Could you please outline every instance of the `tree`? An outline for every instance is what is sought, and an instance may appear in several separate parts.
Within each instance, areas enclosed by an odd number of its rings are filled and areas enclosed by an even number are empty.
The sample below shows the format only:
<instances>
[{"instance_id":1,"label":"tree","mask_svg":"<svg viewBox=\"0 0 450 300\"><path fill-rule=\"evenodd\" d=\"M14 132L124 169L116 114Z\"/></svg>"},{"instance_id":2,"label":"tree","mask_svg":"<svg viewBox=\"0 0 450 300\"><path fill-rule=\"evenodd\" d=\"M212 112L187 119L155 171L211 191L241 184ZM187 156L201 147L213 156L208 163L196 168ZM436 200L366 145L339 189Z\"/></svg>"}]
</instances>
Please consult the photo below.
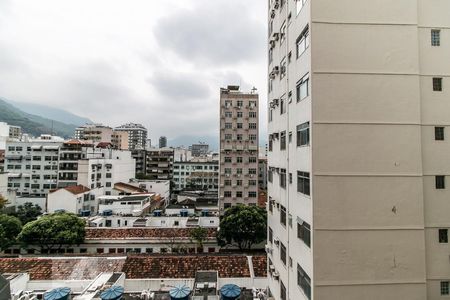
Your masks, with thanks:
<instances>
[{"instance_id":1,"label":"tree","mask_svg":"<svg viewBox=\"0 0 450 300\"><path fill-rule=\"evenodd\" d=\"M190 238L195 241L196 241L198 248L203 248L203 243L206 239L208 235L208 230L205 228L199 227L195 227L197 228L192 229L190 234Z\"/></svg>"},{"instance_id":2,"label":"tree","mask_svg":"<svg viewBox=\"0 0 450 300\"><path fill-rule=\"evenodd\" d=\"M237 205L226 210L224 215L220 222L220 226L217 238L219 245L223 246L228 245L237 245L240 250L251 249L252 245L259 243L265 240L267 235L267 214L265 209L255 206L251 206Z\"/></svg>"},{"instance_id":3,"label":"tree","mask_svg":"<svg viewBox=\"0 0 450 300\"><path fill-rule=\"evenodd\" d=\"M8 203L8 200L1 195L0 196L0 211L4 209L5 208L7 203Z\"/></svg>"},{"instance_id":4,"label":"tree","mask_svg":"<svg viewBox=\"0 0 450 300\"><path fill-rule=\"evenodd\" d=\"M16 212L11 215L13 215L17 217L24 225L32 221L36 220L38 216L42 214L42 210L40 206L36 204L34 206L31 202L27 202L23 205L19 205Z\"/></svg>"},{"instance_id":5,"label":"tree","mask_svg":"<svg viewBox=\"0 0 450 300\"><path fill-rule=\"evenodd\" d=\"M60 249L65 246L82 244L85 237L85 221L74 214L64 213L55 213L53 214L44 216L34 221L28 223L23 227L22 232L18 235L18 240L22 243L23 247L38 247L42 250Z\"/></svg>"},{"instance_id":6,"label":"tree","mask_svg":"<svg viewBox=\"0 0 450 300\"><path fill-rule=\"evenodd\" d=\"M19 219L15 217L6 215L4 214L0 214L0 250L5 250L14 244L15 244L18 235L22 229L22 225Z\"/></svg>"}]
</instances>

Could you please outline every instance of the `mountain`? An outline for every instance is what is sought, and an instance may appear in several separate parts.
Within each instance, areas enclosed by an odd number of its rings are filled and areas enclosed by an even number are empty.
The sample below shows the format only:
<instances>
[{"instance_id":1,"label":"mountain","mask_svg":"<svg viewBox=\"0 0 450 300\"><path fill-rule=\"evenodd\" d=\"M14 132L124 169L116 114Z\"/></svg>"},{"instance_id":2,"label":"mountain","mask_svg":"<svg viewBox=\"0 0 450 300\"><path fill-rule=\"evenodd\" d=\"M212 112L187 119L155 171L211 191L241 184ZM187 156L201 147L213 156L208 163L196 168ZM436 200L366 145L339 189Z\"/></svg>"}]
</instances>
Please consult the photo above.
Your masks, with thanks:
<instances>
[{"instance_id":1,"label":"mountain","mask_svg":"<svg viewBox=\"0 0 450 300\"><path fill-rule=\"evenodd\" d=\"M27 113L8 103L2 98L0 98L0 122L5 122L10 125L21 126L23 132L35 136L39 136L42 134L52 134L60 136L67 138L73 136L76 125L64 123L32 114Z\"/></svg>"},{"instance_id":2,"label":"mountain","mask_svg":"<svg viewBox=\"0 0 450 300\"><path fill-rule=\"evenodd\" d=\"M26 113L35 115L40 116L44 118L49 119L67 124L71 124L79 126L88 123L93 123L90 119L78 116L72 113L66 111L62 109L52 107L38 104L21 102L6 100L15 107Z\"/></svg>"}]
</instances>

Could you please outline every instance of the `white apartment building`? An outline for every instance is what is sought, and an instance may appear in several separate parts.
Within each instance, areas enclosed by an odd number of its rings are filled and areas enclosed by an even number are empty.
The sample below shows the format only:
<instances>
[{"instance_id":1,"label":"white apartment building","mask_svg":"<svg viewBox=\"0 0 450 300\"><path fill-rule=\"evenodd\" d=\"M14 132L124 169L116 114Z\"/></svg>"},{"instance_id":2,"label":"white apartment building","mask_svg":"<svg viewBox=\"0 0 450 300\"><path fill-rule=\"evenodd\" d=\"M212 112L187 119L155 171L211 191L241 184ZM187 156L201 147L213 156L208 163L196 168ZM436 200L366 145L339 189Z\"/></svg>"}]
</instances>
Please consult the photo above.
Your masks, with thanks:
<instances>
[{"instance_id":1,"label":"white apartment building","mask_svg":"<svg viewBox=\"0 0 450 300\"><path fill-rule=\"evenodd\" d=\"M269 113L268 192L269 196L268 231L269 288L275 300L340 299L430 300L449 298L450 280L448 230L450 226L448 212L450 208L448 180L450 173L449 161L450 88L450 2L441 0L353 1L307 0L290 1L270 0L268 13L269 33Z\"/></svg>"},{"instance_id":2,"label":"white apartment building","mask_svg":"<svg viewBox=\"0 0 450 300\"><path fill-rule=\"evenodd\" d=\"M187 188L192 190L218 190L219 172L219 165L217 161L199 160L195 161L175 162L173 175L174 189L179 190L183 190Z\"/></svg>"},{"instance_id":3,"label":"white apartment building","mask_svg":"<svg viewBox=\"0 0 450 300\"><path fill-rule=\"evenodd\" d=\"M133 179L127 184L146 190L146 191L158 194L162 197L161 198L165 200L167 204L170 202L170 180L143 180Z\"/></svg>"},{"instance_id":4,"label":"white apartment building","mask_svg":"<svg viewBox=\"0 0 450 300\"><path fill-rule=\"evenodd\" d=\"M75 186L69 186L50 191L47 197L47 213L53 213L58 211L62 211L87 216L98 213L98 198L103 195L103 188L90 189L80 185Z\"/></svg>"},{"instance_id":5,"label":"white apartment building","mask_svg":"<svg viewBox=\"0 0 450 300\"><path fill-rule=\"evenodd\" d=\"M135 177L135 161L131 156L131 152L111 149L91 148L86 148L85 157L79 160L78 159L77 184L82 185L91 189L103 187L106 195L111 195L115 183L126 182Z\"/></svg>"},{"instance_id":6,"label":"white apartment building","mask_svg":"<svg viewBox=\"0 0 450 300\"><path fill-rule=\"evenodd\" d=\"M114 129L115 132L127 132L128 134L128 141L129 149L133 150L136 149L145 149L147 138L148 131L147 130L143 125L139 124L132 123L128 123L123 125L122 125Z\"/></svg>"},{"instance_id":7,"label":"white apartment building","mask_svg":"<svg viewBox=\"0 0 450 300\"><path fill-rule=\"evenodd\" d=\"M221 88L220 93L220 178L219 183L220 207L222 211L227 208L237 204L256 205L258 197L258 144L259 140L258 136L259 128L258 118L259 104L258 106L259 96L255 93L245 93L240 91L239 86L229 86L226 88Z\"/></svg>"},{"instance_id":8,"label":"white apartment building","mask_svg":"<svg viewBox=\"0 0 450 300\"><path fill-rule=\"evenodd\" d=\"M22 134L22 131L20 126L16 126L10 125L4 122L0 122L0 150L2 150L6 149L6 141L9 139L20 139Z\"/></svg>"},{"instance_id":9,"label":"white apartment building","mask_svg":"<svg viewBox=\"0 0 450 300\"><path fill-rule=\"evenodd\" d=\"M22 196L45 197L49 190L56 188L58 171L58 154L59 148L62 143L62 138L44 136L38 139L33 139L21 141L11 140L6 143L5 160L5 170L8 174L8 188L16 191L17 196Z\"/></svg>"}]
</instances>

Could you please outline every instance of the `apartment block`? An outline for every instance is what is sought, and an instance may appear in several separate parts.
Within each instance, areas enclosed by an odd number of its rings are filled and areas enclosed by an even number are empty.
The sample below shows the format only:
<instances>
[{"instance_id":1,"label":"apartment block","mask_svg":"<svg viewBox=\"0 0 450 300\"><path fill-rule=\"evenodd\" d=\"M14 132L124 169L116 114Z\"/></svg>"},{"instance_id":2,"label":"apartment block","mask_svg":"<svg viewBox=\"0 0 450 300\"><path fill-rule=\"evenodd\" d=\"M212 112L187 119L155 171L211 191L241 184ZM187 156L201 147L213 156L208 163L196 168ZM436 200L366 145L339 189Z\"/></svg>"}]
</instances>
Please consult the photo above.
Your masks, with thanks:
<instances>
[{"instance_id":1,"label":"apartment block","mask_svg":"<svg viewBox=\"0 0 450 300\"><path fill-rule=\"evenodd\" d=\"M253 92L249 93L245 93L240 90L239 86L227 86L229 87L220 89L220 178L219 183L220 207L222 212L225 209L237 204L256 205L258 197L258 130L259 126L258 122L259 100L258 94Z\"/></svg>"},{"instance_id":2,"label":"apartment block","mask_svg":"<svg viewBox=\"0 0 450 300\"><path fill-rule=\"evenodd\" d=\"M269 0L268 16L268 116L269 120L268 183L268 240L269 288L274 299L347 299L393 299L431 300L449 297L450 280L448 231L450 222L446 212L450 209L448 182L450 168L445 162L449 157L450 91L450 2L438 0L358 1L304 0L294 1Z\"/></svg>"},{"instance_id":3,"label":"apartment block","mask_svg":"<svg viewBox=\"0 0 450 300\"><path fill-rule=\"evenodd\" d=\"M167 146L167 138L165 136L161 136L159 139L159 148L166 148Z\"/></svg>"},{"instance_id":4,"label":"apartment block","mask_svg":"<svg viewBox=\"0 0 450 300\"><path fill-rule=\"evenodd\" d=\"M146 156L146 178L152 180L172 180L173 176L174 151L174 150L170 148L163 148L161 149L154 149L147 151Z\"/></svg>"},{"instance_id":5,"label":"apartment block","mask_svg":"<svg viewBox=\"0 0 450 300\"><path fill-rule=\"evenodd\" d=\"M91 141L95 143L104 142L112 143L112 138L113 130L111 127L100 124L87 124L76 128L74 137L75 139Z\"/></svg>"},{"instance_id":6,"label":"apartment block","mask_svg":"<svg viewBox=\"0 0 450 300\"><path fill-rule=\"evenodd\" d=\"M209 150L209 145L205 143L200 143L196 144L192 144L190 147L190 148L192 152L192 156L197 157L205 156L208 154Z\"/></svg>"},{"instance_id":7,"label":"apartment block","mask_svg":"<svg viewBox=\"0 0 450 300\"><path fill-rule=\"evenodd\" d=\"M219 165L218 161L209 161L205 160L203 161L192 161L174 162L174 169L173 175L174 189L177 190L183 190L187 189L194 190L218 190L219 172Z\"/></svg>"},{"instance_id":8,"label":"apartment block","mask_svg":"<svg viewBox=\"0 0 450 300\"><path fill-rule=\"evenodd\" d=\"M127 132L128 136L128 147L130 147L126 149L136 150L134 149L145 149L147 138L148 131L147 130L143 125L134 123L129 123L122 125L114 129L115 132ZM124 148L119 148L122 149Z\"/></svg>"},{"instance_id":9,"label":"apartment block","mask_svg":"<svg viewBox=\"0 0 450 300\"><path fill-rule=\"evenodd\" d=\"M20 126L16 126L10 125L4 122L0 122L0 150L5 150L6 141L10 139L20 139L22 135L22 131Z\"/></svg>"},{"instance_id":10,"label":"apartment block","mask_svg":"<svg viewBox=\"0 0 450 300\"><path fill-rule=\"evenodd\" d=\"M50 137L46 136L38 139L33 139L25 141L12 140L6 141L5 162L5 170L8 174L8 188L15 191L18 196L44 197L50 189L56 188L57 184L58 174L59 148L63 141L56 137Z\"/></svg>"}]
</instances>

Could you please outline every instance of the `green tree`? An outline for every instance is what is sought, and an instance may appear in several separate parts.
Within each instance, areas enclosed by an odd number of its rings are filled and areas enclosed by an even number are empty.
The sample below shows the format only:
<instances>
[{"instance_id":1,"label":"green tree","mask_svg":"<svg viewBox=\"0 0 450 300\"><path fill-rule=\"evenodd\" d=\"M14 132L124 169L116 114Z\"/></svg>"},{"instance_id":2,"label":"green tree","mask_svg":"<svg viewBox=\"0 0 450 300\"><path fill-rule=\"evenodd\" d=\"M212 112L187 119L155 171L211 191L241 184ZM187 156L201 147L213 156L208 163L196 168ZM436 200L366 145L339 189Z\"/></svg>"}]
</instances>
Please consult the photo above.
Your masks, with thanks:
<instances>
[{"instance_id":1,"label":"green tree","mask_svg":"<svg viewBox=\"0 0 450 300\"><path fill-rule=\"evenodd\" d=\"M13 215L17 217L24 225L32 221L36 220L38 216L42 215L42 210L40 206L36 204L34 206L31 202L27 202L23 205L19 205L17 208L16 212L11 215Z\"/></svg>"},{"instance_id":2,"label":"green tree","mask_svg":"<svg viewBox=\"0 0 450 300\"><path fill-rule=\"evenodd\" d=\"M16 243L17 236L21 232L22 228L22 224L21 224L20 220L15 217L6 215L4 214L0 214L0 250L5 250L11 246Z\"/></svg>"},{"instance_id":3,"label":"green tree","mask_svg":"<svg viewBox=\"0 0 450 300\"><path fill-rule=\"evenodd\" d=\"M84 240L85 236L85 221L73 214L65 213L54 213L56 214L47 215L40 218L25 225L18 237L18 239L25 248L30 247L38 247L42 250L60 249L65 246L81 244Z\"/></svg>"},{"instance_id":4,"label":"green tree","mask_svg":"<svg viewBox=\"0 0 450 300\"><path fill-rule=\"evenodd\" d=\"M195 241L197 243L197 247L202 248L203 248L203 244L204 242L207 238L208 234L208 230L205 228L199 227L195 227L197 228L192 229L190 235L191 240Z\"/></svg>"},{"instance_id":5,"label":"green tree","mask_svg":"<svg viewBox=\"0 0 450 300\"><path fill-rule=\"evenodd\" d=\"M223 246L228 245L237 245L240 250L247 250L251 249L252 245L257 244L265 240L267 235L267 214L265 209L255 206L251 206L237 205L226 210L224 215L221 220L217 238L219 245Z\"/></svg>"},{"instance_id":6,"label":"green tree","mask_svg":"<svg viewBox=\"0 0 450 300\"><path fill-rule=\"evenodd\" d=\"M1 195L0 196L0 211L4 209L5 208L7 203L8 203L8 200Z\"/></svg>"}]
</instances>

